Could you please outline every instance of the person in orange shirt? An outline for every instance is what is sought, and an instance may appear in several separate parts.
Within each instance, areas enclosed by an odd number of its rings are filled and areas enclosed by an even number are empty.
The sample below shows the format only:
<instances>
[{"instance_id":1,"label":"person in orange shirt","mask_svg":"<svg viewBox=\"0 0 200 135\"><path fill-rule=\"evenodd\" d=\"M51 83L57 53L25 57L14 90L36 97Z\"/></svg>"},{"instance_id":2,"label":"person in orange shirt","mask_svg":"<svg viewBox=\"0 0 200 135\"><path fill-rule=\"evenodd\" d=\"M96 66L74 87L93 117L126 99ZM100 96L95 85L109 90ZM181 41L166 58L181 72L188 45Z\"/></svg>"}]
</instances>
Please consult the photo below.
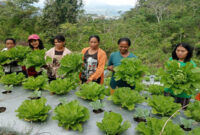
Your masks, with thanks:
<instances>
[{"instance_id":1,"label":"person in orange shirt","mask_svg":"<svg viewBox=\"0 0 200 135\"><path fill-rule=\"evenodd\" d=\"M92 82L90 81L96 82L100 84L103 84L104 80L104 69L107 59L106 53L100 47L99 49L100 40L99 36L95 35L93 35L89 37L89 47L85 48L82 50L84 65L84 70L81 74L80 78L82 82L83 83L87 83Z\"/></svg>"}]
</instances>

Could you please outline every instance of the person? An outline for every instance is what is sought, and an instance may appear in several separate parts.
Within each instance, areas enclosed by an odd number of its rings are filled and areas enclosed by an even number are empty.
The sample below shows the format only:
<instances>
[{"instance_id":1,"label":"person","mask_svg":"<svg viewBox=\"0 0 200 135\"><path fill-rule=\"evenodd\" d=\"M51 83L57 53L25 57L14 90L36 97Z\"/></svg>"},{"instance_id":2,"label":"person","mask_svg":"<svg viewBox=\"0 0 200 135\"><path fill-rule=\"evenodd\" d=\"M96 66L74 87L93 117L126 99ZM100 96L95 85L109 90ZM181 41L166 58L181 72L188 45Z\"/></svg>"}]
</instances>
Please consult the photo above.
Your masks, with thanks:
<instances>
[{"instance_id":1,"label":"person","mask_svg":"<svg viewBox=\"0 0 200 135\"><path fill-rule=\"evenodd\" d=\"M18 73L21 72L22 72L22 67L18 65L17 61L15 61L8 64L5 64L3 67L4 73L6 74L10 74L14 72ZM6 47L2 49L2 52L5 51L11 50L10 49L15 47L16 45L16 40L12 38L8 38L6 39L5 40L5 45Z\"/></svg>"},{"instance_id":2,"label":"person","mask_svg":"<svg viewBox=\"0 0 200 135\"><path fill-rule=\"evenodd\" d=\"M37 34L33 34L29 36L28 39L29 46L33 51L35 50L39 50L44 49L44 46L42 41L38 35ZM36 77L41 74L41 72L37 72L34 67L31 67L27 69L26 68L25 66L22 66L23 71L26 71L27 77L31 76Z\"/></svg>"},{"instance_id":3,"label":"person","mask_svg":"<svg viewBox=\"0 0 200 135\"><path fill-rule=\"evenodd\" d=\"M188 62L192 63L195 68L196 66L196 64L191 60L193 53L193 49L189 44L185 43L181 43L177 44L172 52L172 57L169 58L170 62L172 60L177 60L180 66L180 67L185 66L187 62ZM189 103L191 96L192 95L187 95L187 94L183 92L183 93L176 95L174 95L173 90L169 89L170 88L165 88L164 91L164 95L167 96L171 96L175 98L175 102L178 103L179 103L183 106L187 105Z\"/></svg>"},{"instance_id":4,"label":"person","mask_svg":"<svg viewBox=\"0 0 200 135\"><path fill-rule=\"evenodd\" d=\"M60 60L66 55L71 53L71 51L65 47L65 37L61 35L56 35L58 36L55 36L53 40L53 44L56 46L52 48L46 52L45 58L50 57L52 59L52 63L47 65L48 76L50 81L53 80L54 80L60 76L57 73L57 71L60 66Z\"/></svg>"},{"instance_id":5,"label":"person","mask_svg":"<svg viewBox=\"0 0 200 135\"><path fill-rule=\"evenodd\" d=\"M133 53L129 52L129 49L131 45L131 42L129 38L123 37L125 38L120 38L118 41L118 45L119 51L118 51L111 53L108 63L108 65L107 69L111 71L112 71L112 75L110 83L111 89L110 93L112 94L114 93L114 89L116 89L118 87L131 87L129 88L134 89L134 85L133 87L129 85L125 82L121 80L117 81L115 81L114 73L114 68L120 65L121 64L121 60L124 58L137 58Z\"/></svg>"},{"instance_id":6,"label":"person","mask_svg":"<svg viewBox=\"0 0 200 135\"><path fill-rule=\"evenodd\" d=\"M93 35L89 37L89 47L83 49L81 53L85 56L83 56L84 66L84 70L81 74L80 78L83 84L84 83L95 82L99 84L103 84L104 80L104 68L107 60L107 56L105 52L99 47L100 43L100 37L97 35Z\"/></svg>"}]
</instances>

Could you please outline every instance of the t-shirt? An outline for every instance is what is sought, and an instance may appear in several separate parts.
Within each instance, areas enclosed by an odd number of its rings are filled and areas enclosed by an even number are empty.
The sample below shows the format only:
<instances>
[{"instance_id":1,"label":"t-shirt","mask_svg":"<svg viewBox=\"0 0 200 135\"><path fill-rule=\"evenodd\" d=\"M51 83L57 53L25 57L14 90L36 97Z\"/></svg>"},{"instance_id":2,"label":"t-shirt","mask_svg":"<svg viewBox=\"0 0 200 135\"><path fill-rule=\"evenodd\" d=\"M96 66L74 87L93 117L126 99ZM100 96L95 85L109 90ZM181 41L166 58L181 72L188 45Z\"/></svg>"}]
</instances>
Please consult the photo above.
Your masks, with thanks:
<instances>
[{"instance_id":1,"label":"t-shirt","mask_svg":"<svg viewBox=\"0 0 200 135\"><path fill-rule=\"evenodd\" d=\"M164 88L165 93L166 92L169 92L170 94L176 97L185 98L191 98L191 95L187 95L186 93L182 92L181 94L175 95L174 95L173 90L172 90L169 88ZM179 62L181 67L185 66L186 64L186 62L178 61ZM196 65L194 61L190 60L190 64L191 62L195 68L196 66ZM171 61L174 59L171 57L168 59Z\"/></svg>"},{"instance_id":2,"label":"t-shirt","mask_svg":"<svg viewBox=\"0 0 200 135\"><path fill-rule=\"evenodd\" d=\"M94 54L90 55L88 52L88 49L84 55L84 70L81 75L81 79L86 81L93 73L95 73L98 66L98 59L97 55L98 57L98 52L97 52Z\"/></svg>"},{"instance_id":3,"label":"t-shirt","mask_svg":"<svg viewBox=\"0 0 200 135\"><path fill-rule=\"evenodd\" d=\"M108 67L109 66L113 65L115 67L120 65L121 64L121 60L124 58L121 54L120 51L115 52L111 53L108 63ZM114 89L118 86L119 87L125 87L127 85L127 87L131 87L130 86L123 81L122 80L116 81L115 82L114 73L113 71L112 77L110 83L111 88ZM125 58L136 58L138 57L133 54L133 53L129 53L129 55Z\"/></svg>"}]
</instances>

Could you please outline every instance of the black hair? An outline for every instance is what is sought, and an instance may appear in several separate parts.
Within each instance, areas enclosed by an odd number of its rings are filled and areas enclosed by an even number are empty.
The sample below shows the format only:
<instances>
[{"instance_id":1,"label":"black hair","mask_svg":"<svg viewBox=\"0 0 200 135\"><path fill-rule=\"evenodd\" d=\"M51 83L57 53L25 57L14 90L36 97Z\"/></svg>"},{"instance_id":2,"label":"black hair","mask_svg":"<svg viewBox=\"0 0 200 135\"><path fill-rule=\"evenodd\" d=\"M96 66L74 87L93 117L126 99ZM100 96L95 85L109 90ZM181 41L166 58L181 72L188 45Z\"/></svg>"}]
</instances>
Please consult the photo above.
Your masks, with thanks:
<instances>
[{"instance_id":1,"label":"black hair","mask_svg":"<svg viewBox=\"0 0 200 135\"><path fill-rule=\"evenodd\" d=\"M100 37L97 35L93 35L89 37L89 42L92 38L96 38L99 43L100 41Z\"/></svg>"},{"instance_id":2,"label":"black hair","mask_svg":"<svg viewBox=\"0 0 200 135\"><path fill-rule=\"evenodd\" d=\"M180 60L179 59L176 53L177 48L180 46L184 47L188 52L188 53L185 59L184 58L184 62L189 62L191 60L193 53L193 47L186 43L180 43L176 44L176 45L173 51L172 52L172 58L176 60Z\"/></svg>"},{"instance_id":3,"label":"black hair","mask_svg":"<svg viewBox=\"0 0 200 135\"><path fill-rule=\"evenodd\" d=\"M42 49L44 49L44 47L43 43L41 39L37 39L39 42L39 46L37 47L41 50ZM27 42L29 42L29 46L31 49L35 49L34 48L31 44L31 40L35 40L33 39L32 39Z\"/></svg>"},{"instance_id":4,"label":"black hair","mask_svg":"<svg viewBox=\"0 0 200 135\"><path fill-rule=\"evenodd\" d=\"M123 37L124 38L120 38L118 41L118 45L122 42L124 41L128 43L128 46L131 46L131 42L129 38Z\"/></svg>"},{"instance_id":5,"label":"black hair","mask_svg":"<svg viewBox=\"0 0 200 135\"><path fill-rule=\"evenodd\" d=\"M53 45L55 40L56 40L60 41L65 42L65 37L62 35L58 35L53 38Z\"/></svg>"},{"instance_id":6,"label":"black hair","mask_svg":"<svg viewBox=\"0 0 200 135\"><path fill-rule=\"evenodd\" d=\"M16 44L16 40L13 38L6 38L5 40L5 44L8 40L12 40L14 44Z\"/></svg>"}]
</instances>

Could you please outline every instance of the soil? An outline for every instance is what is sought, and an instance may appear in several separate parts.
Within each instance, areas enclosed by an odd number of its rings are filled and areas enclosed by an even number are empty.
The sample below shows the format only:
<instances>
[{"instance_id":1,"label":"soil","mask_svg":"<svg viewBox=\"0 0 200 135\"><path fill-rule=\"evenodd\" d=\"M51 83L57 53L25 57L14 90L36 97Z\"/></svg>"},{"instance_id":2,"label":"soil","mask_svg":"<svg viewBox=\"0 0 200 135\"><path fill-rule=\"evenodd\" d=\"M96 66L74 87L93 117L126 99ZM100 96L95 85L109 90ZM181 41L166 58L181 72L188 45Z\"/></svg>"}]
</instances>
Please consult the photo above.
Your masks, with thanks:
<instances>
[{"instance_id":1,"label":"soil","mask_svg":"<svg viewBox=\"0 0 200 135\"><path fill-rule=\"evenodd\" d=\"M132 118L136 121L139 122L146 122L146 119L140 118L141 117Z\"/></svg>"},{"instance_id":2,"label":"soil","mask_svg":"<svg viewBox=\"0 0 200 135\"><path fill-rule=\"evenodd\" d=\"M4 91L1 93L5 94L12 93L12 91Z\"/></svg>"},{"instance_id":3,"label":"soil","mask_svg":"<svg viewBox=\"0 0 200 135\"><path fill-rule=\"evenodd\" d=\"M93 110L93 112L97 114L100 113L104 112L104 110L103 109L99 109L97 110Z\"/></svg>"},{"instance_id":4,"label":"soil","mask_svg":"<svg viewBox=\"0 0 200 135\"><path fill-rule=\"evenodd\" d=\"M34 100L40 99L42 97L28 97L29 99Z\"/></svg>"},{"instance_id":5,"label":"soil","mask_svg":"<svg viewBox=\"0 0 200 135\"><path fill-rule=\"evenodd\" d=\"M6 111L6 107L0 107L0 113L5 112Z\"/></svg>"},{"instance_id":6,"label":"soil","mask_svg":"<svg viewBox=\"0 0 200 135\"><path fill-rule=\"evenodd\" d=\"M193 129L191 128L184 128L184 125L180 125L181 128L186 131L191 131Z\"/></svg>"}]
</instances>

